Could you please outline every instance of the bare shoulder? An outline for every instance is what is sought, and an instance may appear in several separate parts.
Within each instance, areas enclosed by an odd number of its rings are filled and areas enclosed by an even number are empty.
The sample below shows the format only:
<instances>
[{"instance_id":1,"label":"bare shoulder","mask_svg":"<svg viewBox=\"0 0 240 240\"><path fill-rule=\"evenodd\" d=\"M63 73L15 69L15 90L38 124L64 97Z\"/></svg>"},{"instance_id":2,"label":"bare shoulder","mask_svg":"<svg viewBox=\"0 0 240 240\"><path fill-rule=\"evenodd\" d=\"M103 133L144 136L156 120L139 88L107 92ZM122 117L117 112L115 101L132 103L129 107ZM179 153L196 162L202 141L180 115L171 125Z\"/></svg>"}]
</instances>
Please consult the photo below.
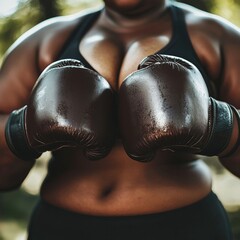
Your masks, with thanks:
<instances>
[{"instance_id":1,"label":"bare shoulder","mask_svg":"<svg viewBox=\"0 0 240 240\"><path fill-rule=\"evenodd\" d=\"M240 91L240 67L238 66L240 61L240 28L224 18L217 15L202 11L186 4L178 3L173 3L177 6L182 9L185 15L186 22L190 38L191 38L193 46L203 64L213 78L219 90L219 98L226 101L230 102L235 105L239 105L240 99L238 96Z\"/></svg>"},{"instance_id":2,"label":"bare shoulder","mask_svg":"<svg viewBox=\"0 0 240 240\"><path fill-rule=\"evenodd\" d=\"M39 65L40 69L41 69L50 63L56 56L69 36L76 27L82 20L86 15L96 10L94 8L89 10L82 11L77 14L66 16L60 16L43 21L26 32L21 36L11 46L6 53L6 59L22 52L24 53L24 58L26 57L29 62L29 56L30 58L34 52L37 57L38 54Z\"/></svg>"},{"instance_id":3,"label":"bare shoulder","mask_svg":"<svg viewBox=\"0 0 240 240\"><path fill-rule=\"evenodd\" d=\"M238 51L240 44L239 45L240 37L240 28L229 21L220 16L200 10L188 5L180 3L181 4L176 4L181 8L182 8L185 14L186 22L188 27L191 31L201 33L206 35L210 37L215 43L219 43L220 46L224 48L228 46L234 47L238 46Z\"/></svg>"},{"instance_id":4,"label":"bare shoulder","mask_svg":"<svg viewBox=\"0 0 240 240\"><path fill-rule=\"evenodd\" d=\"M86 15L97 10L98 9L89 9L76 14L67 16L61 16L46 20L38 24L20 36L10 47L6 52L0 71L0 94L2 98L6 97L4 103L0 101L0 112L6 112L10 111L14 108L19 107L25 103L29 95L31 90L39 75L47 65L56 60L57 55L72 32Z\"/></svg>"},{"instance_id":5,"label":"bare shoulder","mask_svg":"<svg viewBox=\"0 0 240 240\"><path fill-rule=\"evenodd\" d=\"M211 34L214 36L219 37L221 36L230 37L231 34L236 34L239 38L240 32L240 28L233 24L229 21L220 16L204 11L201 10L189 5L182 3L174 3L174 5L175 5L182 9L185 15L186 21L187 23L190 27L194 27L205 32L213 33Z\"/></svg>"}]
</instances>

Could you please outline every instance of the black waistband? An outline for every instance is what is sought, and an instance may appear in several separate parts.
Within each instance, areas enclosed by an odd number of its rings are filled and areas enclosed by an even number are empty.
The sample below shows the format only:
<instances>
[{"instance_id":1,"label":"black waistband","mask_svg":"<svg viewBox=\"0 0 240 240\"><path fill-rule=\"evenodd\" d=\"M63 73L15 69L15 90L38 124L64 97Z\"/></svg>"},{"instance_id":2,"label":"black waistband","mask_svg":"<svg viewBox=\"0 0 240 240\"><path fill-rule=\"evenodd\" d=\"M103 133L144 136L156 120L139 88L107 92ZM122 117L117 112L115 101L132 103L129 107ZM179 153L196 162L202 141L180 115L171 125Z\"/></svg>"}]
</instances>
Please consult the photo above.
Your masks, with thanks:
<instances>
[{"instance_id":1,"label":"black waistband","mask_svg":"<svg viewBox=\"0 0 240 240\"><path fill-rule=\"evenodd\" d=\"M232 240L228 219L225 211L215 194L211 192L208 196L197 202L188 206L181 208L165 212L151 214L128 216L96 216L81 214L62 209L51 205L42 200L40 200L33 213L29 229L29 240L40 240L69 239L92 240L98 239L109 240L131 240L156 240L161 239L174 240L179 239L190 240Z\"/></svg>"}]
</instances>

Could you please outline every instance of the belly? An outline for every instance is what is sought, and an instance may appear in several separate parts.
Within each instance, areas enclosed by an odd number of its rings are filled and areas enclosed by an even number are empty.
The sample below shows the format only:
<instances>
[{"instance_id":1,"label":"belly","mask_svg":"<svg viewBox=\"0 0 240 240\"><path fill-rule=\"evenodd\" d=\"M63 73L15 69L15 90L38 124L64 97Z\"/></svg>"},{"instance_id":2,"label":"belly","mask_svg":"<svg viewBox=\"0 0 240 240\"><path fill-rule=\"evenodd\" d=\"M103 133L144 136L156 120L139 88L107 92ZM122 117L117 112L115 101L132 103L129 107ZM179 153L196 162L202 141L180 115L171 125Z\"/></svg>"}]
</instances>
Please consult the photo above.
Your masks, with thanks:
<instances>
[{"instance_id":1,"label":"belly","mask_svg":"<svg viewBox=\"0 0 240 240\"><path fill-rule=\"evenodd\" d=\"M43 199L56 206L77 212L94 215L132 215L153 213L167 211L188 205L199 200L208 194L211 189L211 175L206 165L199 159L196 156L183 154L175 154L167 152L158 152L153 160L148 163L143 163L137 162L129 158L125 153L122 146L118 144L107 157L96 162L92 162L85 159L80 151L68 150L62 150L54 154L54 158L50 161L48 174L41 188L41 195Z\"/></svg>"}]
</instances>

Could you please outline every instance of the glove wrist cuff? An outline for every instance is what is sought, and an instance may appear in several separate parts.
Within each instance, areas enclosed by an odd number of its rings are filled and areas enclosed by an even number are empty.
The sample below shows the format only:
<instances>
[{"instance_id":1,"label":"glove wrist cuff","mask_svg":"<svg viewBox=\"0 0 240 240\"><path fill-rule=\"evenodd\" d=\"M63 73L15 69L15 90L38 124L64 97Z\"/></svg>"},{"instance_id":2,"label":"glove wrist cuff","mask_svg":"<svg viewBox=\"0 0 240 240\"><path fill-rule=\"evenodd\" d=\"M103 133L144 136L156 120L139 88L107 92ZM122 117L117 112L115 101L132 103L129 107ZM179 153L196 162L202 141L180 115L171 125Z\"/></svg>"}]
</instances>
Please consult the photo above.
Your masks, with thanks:
<instances>
[{"instance_id":1,"label":"glove wrist cuff","mask_svg":"<svg viewBox=\"0 0 240 240\"><path fill-rule=\"evenodd\" d=\"M32 161L41 156L41 153L38 152L32 149L29 144L27 138L25 128L25 118L26 106L18 110L13 111L10 115L7 122L5 130L5 134L6 142L9 148L15 156L21 159L29 161Z\"/></svg>"},{"instance_id":2,"label":"glove wrist cuff","mask_svg":"<svg viewBox=\"0 0 240 240\"><path fill-rule=\"evenodd\" d=\"M229 104L210 98L211 104L211 115L212 119L211 120L210 127L211 131L205 147L201 153L202 154L207 156L211 156L218 155L225 150L228 145L229 144L233 129L233 112Z\"/></svg>"},{"instance_id":3,"label":"glove wrist cuff","mask_svg":"<svg viewBox=\"0 0 240 240\"><path fill-rule=\"evenodd\" d=\"M234 154L235 154L235 153L239 147L240 145L240 131L239 133L240 129L240 115L238 111L234 106L230 105L231 108L236 117L238 128L238 136L235 144L231 150L226 154L220 157L223 158L229 157Z\"/></svg>"}]
</instances>

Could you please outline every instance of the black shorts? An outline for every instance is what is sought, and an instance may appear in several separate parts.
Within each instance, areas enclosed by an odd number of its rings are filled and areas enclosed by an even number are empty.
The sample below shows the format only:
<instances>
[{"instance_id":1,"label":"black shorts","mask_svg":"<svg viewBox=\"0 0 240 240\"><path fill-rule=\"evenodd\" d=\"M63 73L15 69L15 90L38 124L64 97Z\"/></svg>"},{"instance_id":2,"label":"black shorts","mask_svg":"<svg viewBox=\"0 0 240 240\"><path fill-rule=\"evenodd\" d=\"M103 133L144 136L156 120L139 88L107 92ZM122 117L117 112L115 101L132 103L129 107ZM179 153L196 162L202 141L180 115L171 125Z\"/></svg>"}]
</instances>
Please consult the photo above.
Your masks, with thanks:
<instances>
[{"instance_id":1,"label":"black shorts","mask_svg":"<svg viewBox=\"0 0 240 240\"><path fill-rule=\"evenodd\" d=\"M211 192L203 199L195 203L185 207L165 212L151 214L131 216L93 216L76 213L59 208L40 200L33 212L29 227L29 236L28 240L113 240L232 240L233 238L227 215L222 205L215 194Z\"/></svg>"}]
</instances>

